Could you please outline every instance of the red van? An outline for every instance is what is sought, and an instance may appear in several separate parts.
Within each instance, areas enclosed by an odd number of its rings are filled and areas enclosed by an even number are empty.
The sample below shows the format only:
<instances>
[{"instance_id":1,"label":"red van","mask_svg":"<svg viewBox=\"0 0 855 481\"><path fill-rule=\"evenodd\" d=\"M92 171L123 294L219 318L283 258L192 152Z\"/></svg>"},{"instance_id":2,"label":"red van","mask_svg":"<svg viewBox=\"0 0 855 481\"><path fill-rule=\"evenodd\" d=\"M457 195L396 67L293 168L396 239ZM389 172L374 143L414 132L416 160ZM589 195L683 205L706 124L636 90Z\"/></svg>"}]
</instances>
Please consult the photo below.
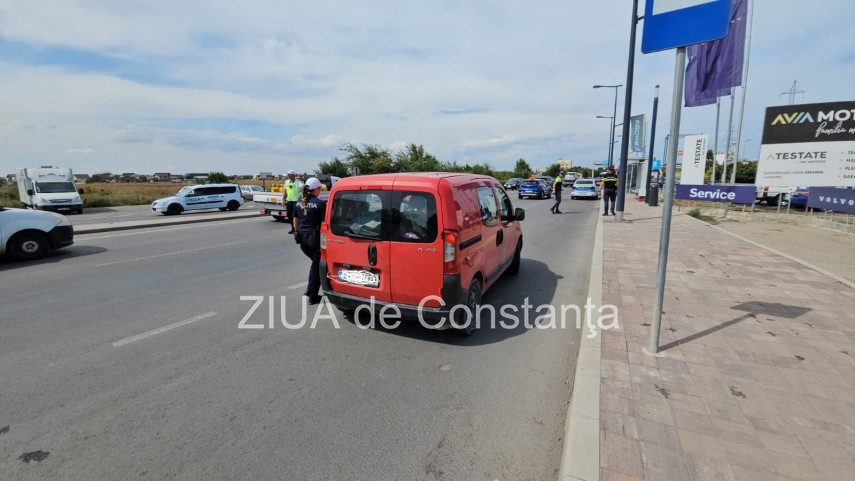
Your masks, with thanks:
<instances>
[{"instance_id":1,"label":"red van","mask_svg":"<svg viewBox=\"0 0 855 481\"><path fill-rule=\"evenodd\" d=\"M329 301L344 312L352 312L360 305L373 303L376 310L392 303L399 308L404 318L421 319L436 326L457 305L465 305L473 317L483 295L505 271L515 275L519 269L523 237L519 222L526 216L523 209L513 209L510 198L497 180L489 176L453 173L402 173L350 177L339 180L331 191L324 224L321 229L321 276L324 293ZM469 336L476 329L473 322L460 332Z\"/></svg>"}]
</instances>

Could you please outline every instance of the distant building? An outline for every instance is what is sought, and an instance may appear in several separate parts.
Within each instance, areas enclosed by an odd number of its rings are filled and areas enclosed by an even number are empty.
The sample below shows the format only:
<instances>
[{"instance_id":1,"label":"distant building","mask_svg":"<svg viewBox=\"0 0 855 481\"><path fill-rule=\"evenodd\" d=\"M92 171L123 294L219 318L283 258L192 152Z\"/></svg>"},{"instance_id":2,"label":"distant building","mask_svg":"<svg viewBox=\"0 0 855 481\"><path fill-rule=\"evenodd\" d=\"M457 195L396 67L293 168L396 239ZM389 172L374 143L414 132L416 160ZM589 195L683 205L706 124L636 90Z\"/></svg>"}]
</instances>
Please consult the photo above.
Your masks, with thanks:
<instances>
[{"instance_id":1,"label":"distant building","mask_svg":"<svg viewBox=\"0 0 855 481\"><path fill-rule=\"evenodd\" d=\"M172 175L171 173L154 173L149 179L150 182L167 182L171 181Z\"/></svg>"},{"instance_id":2,"label":"distant building","mask_svg":"<svg viewBox=\"0 0 855 481\"><path fill-rule=\"evenodd\" d=\"M17 181L16 175L14 174L9 174L5 177L7 181L7 182L11 184L12 183L16 183Z\"/></svg>"},{"instance_id":3,"label":"distant building","mask_svg":"<svg viewBox=\"0 0 855 481\"><path fill-rule=\"evenodd\" d=\"M274 177L272 172L258 172L253 175L253 180L266 180L273 179Z\"/></svg>"},{"instance_id":4,"label":"distant building","mask_svg":"<svg viewBox=\"0 0 855 481\"><path fill-rule=\"evenodd\" d=\"M573 167L573 161L569 159L559 159L556 163L558 164L560 169L562 170L567 171Z\"/></svg>"},{"instance_id":5,"label":"distant building","mask_svg":"<svg viewBox=\"0 0 855 481\"><path fill-rule=\"evenodd\" d=\"M74 182L77 183L85 183L90 179L90 175L88 174L74 174Z\"/></svg>"},{"instance_id":6,"label":"distant building","mask_svg":"<svg viewBox=\"0 0 855 481\"><path fill-rule=\"evenodd\" d=\"M176 183L182 183L186 181L187 180L185 176L181 175L171 175L171 179L170 177L171 182Z\"/></svg>"}]
</instances>

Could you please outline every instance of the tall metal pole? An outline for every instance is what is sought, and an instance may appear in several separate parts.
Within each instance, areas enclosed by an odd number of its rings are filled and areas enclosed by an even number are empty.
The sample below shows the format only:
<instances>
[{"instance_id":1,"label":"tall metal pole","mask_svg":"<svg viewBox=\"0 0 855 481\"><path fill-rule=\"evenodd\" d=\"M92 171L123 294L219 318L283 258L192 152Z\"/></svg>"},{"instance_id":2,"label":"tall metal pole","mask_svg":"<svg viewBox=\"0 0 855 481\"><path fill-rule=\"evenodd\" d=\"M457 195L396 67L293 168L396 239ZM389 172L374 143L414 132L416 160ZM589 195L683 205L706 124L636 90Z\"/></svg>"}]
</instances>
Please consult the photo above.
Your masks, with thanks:
<instances>
[{"instance_id":1,"label":"tall metal pole","mask_svg":"<svg viewBox=\"0 0 855 481\"><path fill-rule=\"evenodd\" d=\"M720 113L720 97L716 97L716 123L715 128L714 149L713 148L714 155L712 165L711 184L716 184L716 169L717 165L716 161L716 157L718 154L718 141L719 135Z\"/></svg>"},{"instance_id":2,"label":"tall metal pole","mask_svg":"<svg viewBox=\"0 0 855 481\"><path fill-rule=\"evenodd\" d=\"M721 179L721 183L723 184L727 183L727 178L728 164L730 156L730 152L732 129L734 102L733 88L731 89L730 108L730 113L728 123L728 132L726 144L726 149L724 165L722 174ZM733 168L735 172L736 164L734 164Z\"/></svg>"},{"instance_id":3,"label":"tall metal pole","mask_svg":"<svg viewBox=\"0 0 855 481\"><path fill-rule=\"evenodd\" d=\"M668 154L668 172L666 181L661 228L659 258L657 270L657 288L649 348L644 350L646 354L655 355L659 353L659 343L664 296L671 221L675 187L675 183L677 148L679 142L675 141L670 146ZM683 95L686 55L686 47L678 47L676 54L674 81L674 89L672 99L672 109L670 129L670 136L678 140L681 117L681 100Z\"/></svg>"},{"instance_id":4,"label":"tall metal pole","mask_svg":"<svg viewBox=\"0 0 855 481\"><path fill-rule=\"evenodd\" d=\"M608 167L614 166L613 157L613 151L615 140L614 136L616 125L616 110L618 93L619 87L614 87L614 102L610 139L609 154L608 163Z\"/></svg>"},{"instance_id":5,"label":"tall metal pole","mask_svg":"<svg viewBox=\"0 0 855 481\"><path fill-rule=\"evenodd\" d=\"M620 168L618 174L618 187L615 211L615 220L619 222L623 221L626 192L627 166L630 132L630 120L632 104L632 97L634 70L635 45L637 25L639 19L637 15L638 5L638 0L633 0L628 64L627 67L627 78L625 94L625 105L623 115L622 143L621 150Z\"/></svg>"},{"instance_id":6,"label":"tall metal pole","mask_svg":"<svg viewBox=\"0 0 855 481\"><path fill-rule=\"evenodd\" d=\"M652 116L648 164L647 173L645 181L646 182L645 187L647 195L649 196L649 190L651 182L651 176L652 164L654 157L654 146L659 98L659 85L655 85L655 93Z\"/></svg>"},{"instance_id":7,"label":"tall metal pole","mask_svg":"<svg viewBox=\"0 0 855 481\"><path fill-rule=\"evenodd\" d=\"M742 84L742 94L737 133L735 163L739 158L739 149L740 145L746 96L747 96L747 88L748 70L750 62L750 58L751 30L753 18L753 0L748 0L748 11L746 41L746 50L744 58L744 62ZM731 174L731 184L735 183L736 175L736 164L734 164L734 168Z\"/></svg>"}]
</instances>

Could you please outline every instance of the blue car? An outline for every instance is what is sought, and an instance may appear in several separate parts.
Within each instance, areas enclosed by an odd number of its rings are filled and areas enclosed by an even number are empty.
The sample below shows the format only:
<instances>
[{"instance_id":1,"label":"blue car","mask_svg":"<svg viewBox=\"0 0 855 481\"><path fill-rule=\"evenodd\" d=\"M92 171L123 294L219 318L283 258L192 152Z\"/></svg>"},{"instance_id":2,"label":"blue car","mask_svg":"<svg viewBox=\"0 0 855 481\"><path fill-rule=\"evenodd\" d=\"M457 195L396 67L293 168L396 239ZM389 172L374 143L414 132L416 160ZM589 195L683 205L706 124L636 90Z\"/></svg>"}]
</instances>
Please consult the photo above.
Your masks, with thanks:
<instances>
[{"instance_id":1,"label":"blue car","mask_svg":"<svg viewBox=\"0 0 855 481\"><path fill-rule=\"evenodd\" d=\"M540 199L551 196L551 192L547 192L545 184L538 180L526 180L521 183L518 188L518 195L519 199L526 197L533 197Z\"/></svg>"},{"instance_id":2,"label":"blue car","mask_svg":"<svg viewBox=\"0 0 855 481\"><path fill-rule=\"evenodd\" d=\"M806 207L807 205L809 193L809 187L796 187L796 188L790 197L789 203L791 207Z\"/></svg>"}]
</instances>

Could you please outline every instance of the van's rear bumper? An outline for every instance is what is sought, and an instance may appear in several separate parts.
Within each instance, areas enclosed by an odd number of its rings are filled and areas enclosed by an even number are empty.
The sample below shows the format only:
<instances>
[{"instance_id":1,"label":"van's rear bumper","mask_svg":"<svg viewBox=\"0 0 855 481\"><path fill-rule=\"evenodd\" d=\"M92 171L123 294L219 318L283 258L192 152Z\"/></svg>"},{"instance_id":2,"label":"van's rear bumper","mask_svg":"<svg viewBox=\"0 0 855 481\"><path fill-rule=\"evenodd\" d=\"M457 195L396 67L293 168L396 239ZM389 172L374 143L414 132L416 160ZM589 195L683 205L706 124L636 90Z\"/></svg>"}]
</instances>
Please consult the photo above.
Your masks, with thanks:
<instances>
[{"instance_id":1,"label":"van's rear bumper","mask_svg":"<svg viewBox=\"0 0 855 481\"><path fill-rule=\"evenodd\" d=\"M441 296L444 305L438 308L426 307L382 301L374 299L373 303L375 310L379 310L388 305L395 305L400 311L403 319L423 320L433 324L449 319L450 312L453 307L465 303L467 292L462 288L459 275L444 275L442 292ZM320 272L322 290L330 303L342 310L353 310L362 305L368 305L372 304L372 299L337 292L332 290L327 273L327 261L321 260L319 268Z\"/></svg>"}]
</instances>

